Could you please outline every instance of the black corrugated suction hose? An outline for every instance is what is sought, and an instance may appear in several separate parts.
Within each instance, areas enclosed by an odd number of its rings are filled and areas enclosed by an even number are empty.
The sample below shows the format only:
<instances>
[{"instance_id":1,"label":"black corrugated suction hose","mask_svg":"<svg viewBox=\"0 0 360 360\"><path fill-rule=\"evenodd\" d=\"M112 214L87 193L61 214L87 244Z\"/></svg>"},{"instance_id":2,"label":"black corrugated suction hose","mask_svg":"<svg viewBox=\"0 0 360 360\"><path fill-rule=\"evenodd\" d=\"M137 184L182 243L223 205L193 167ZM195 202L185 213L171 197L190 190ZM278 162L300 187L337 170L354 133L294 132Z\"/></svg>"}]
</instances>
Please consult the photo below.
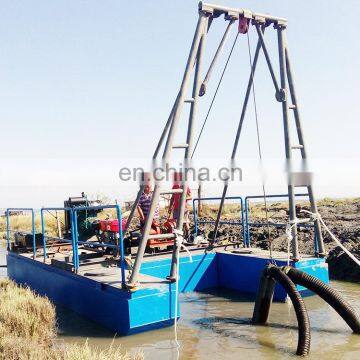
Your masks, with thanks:
<instances>
[{"instance_id":1,"label":"black corrugated suction hose","mask_svg":"<svg viewBox=\"0 0 360 360\"><path fill-rule=\"evenodd\" d=\"M310 348L311 337L310 330L310 323L305 305L303 300L295 285L291 279L283 272L281 268L274 266L269 266L267 272L268 275L281 284L289 296L291 300L294 307L298 323L298 344L296 354L302 356L308 355Z\"/></svg>"},{"instance_id":2,"label":"black corrugated suction hose","mask_svg":"<svg viewBox=\"0 0 360 360\"><path fill-rule=\"evenodd\" d=\"M332 307L333 307L349 326L355 334L360 334L360 321L359 317L356 312L347 301L346 302L338 292L315 277L310 275L291 267L285 267L284 270L285 272L292 281L297 284L303 286L312 291L318 295L323 299Z\"/></svg>"}]
</instances>

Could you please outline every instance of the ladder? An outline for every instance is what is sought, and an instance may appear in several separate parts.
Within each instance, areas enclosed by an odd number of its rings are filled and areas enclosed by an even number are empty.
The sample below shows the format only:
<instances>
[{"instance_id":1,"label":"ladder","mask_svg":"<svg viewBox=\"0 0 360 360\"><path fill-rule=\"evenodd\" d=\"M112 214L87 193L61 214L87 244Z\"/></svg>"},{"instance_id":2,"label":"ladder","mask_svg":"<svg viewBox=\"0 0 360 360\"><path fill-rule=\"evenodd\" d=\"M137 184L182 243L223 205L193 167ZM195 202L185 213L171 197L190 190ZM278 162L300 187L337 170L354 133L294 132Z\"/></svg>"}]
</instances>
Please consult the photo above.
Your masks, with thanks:
<instances>
[{"instance_id":1,"label":"ladder","mask_svg":"<svg viewBox=\"0 0 360 360\"><path fill-rule=\"evenodd\" d=\"M307 169L306 165L307 155L303 133L302 129L298 102L296 94L288 48L284 42L284 32L280 28L280 36L279 34L280 42L285 50L281 51L280 68L286 68L286 72L284 75L284 70L281 71L281 79L282 85L286 90L286 80L283 79L286 75L290 93L291 105L286 98L284 102L287 109L292 110L295 123L298 141L298 145L292 145L289 134L285 134L286 144L286 155L287 159L291 159L291 151L300 150L302 160L304 165L303 170L306 171ZM315 223L315 232L317 240L317 255L321 257L327 256L326 254L321 229L320 220L316 218ZM294 186L300 187L305 185L301 184L289 184L289 195L292 199L290 206L290 220L294 221L296 217L294 195ZM310 180L306 185L308 193L311 210L311 212L316 214L318 211L313 188ZM297 246L298 241L293 241L292 249L294 261L299 259L299 252ZM297 227L293 226L293 238L297 238ZM288 116L286 109L283 108L284 118Z\"/></svg>"},{"instance_id":2,"label":"ladder","mask_svg":"<svg viewBox=\"0 0 360 360\"><path fill-rule=\"evenodd\" d=\"M184 151L184 170L188 167L193 148L194 130L194 121L197 113L198 101L201 83L201 72L203 56L209 24L209 14L200 11L200 14L183 78L180 89L153 156L154 163L159 155L160 150L166 138L166 140L161 160L164 167L169 163L170 157L173 150L179 149ZM181 194L180 202L179 217L176 226L176 232L181 233L184 221L184 212L186 204L186 198L187 180L186 176L182 176L182 184L181 189L163 190L160 183L155 183L149 213L146 219L143 231L133 269L127 286L130 288L136 287L137 280L146 247L147 241L153 238L159 238L159 235L150 235L150 231L153 218L156 207L159 201L160 195L177 193ZM187 131L186 142L182 144L174 144L174 138L178 127L181 114L183 108L187 103L190 107L190 111L187 126ZM181 243L181 236L176 236L176 234L162 234L161 238L175 239L172 256L172 265L168 279L171 281L176 281L177 267L176 269ZM134 215L135 210L144 187L140 186L138 194L128 219L129 225ZM189 86L191 74L195 70L192 91L192 97L186 98Z\"/></svg>"}]
</instances>

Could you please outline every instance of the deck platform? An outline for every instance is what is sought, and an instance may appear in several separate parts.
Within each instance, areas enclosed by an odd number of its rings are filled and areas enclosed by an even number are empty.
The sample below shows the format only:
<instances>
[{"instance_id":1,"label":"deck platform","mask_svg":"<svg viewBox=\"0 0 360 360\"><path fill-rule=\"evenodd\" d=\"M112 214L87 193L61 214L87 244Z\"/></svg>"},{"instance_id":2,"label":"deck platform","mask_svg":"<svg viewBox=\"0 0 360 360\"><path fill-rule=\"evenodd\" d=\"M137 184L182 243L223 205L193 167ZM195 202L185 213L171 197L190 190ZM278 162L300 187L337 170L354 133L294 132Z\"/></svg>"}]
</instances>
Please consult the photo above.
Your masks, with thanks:
<instances>
[{"instance_id":1,"label":"deck platform","mask_svg":"<svg viewBox=\"0 0 360 360\"><path fill-rule=\"evenodd\" d=\"M105 259L90 258L82 262L78 274L72 273L67 265L70 261L64 254L56 254L53 261L48 260L44 264L42 256L33 260L30 254L21 254L10 251L7 256L8 276L16 282L27 285L40 294L45 295L56 304L60 304L67 307L81 315L99 323L120 335L127 335L151 329L172 325L174 321L175 299L175 285L168 282L165 277L169 274L171 263L171 254L157 255L145 258L140 271L140 287L134 291L121 288L121 273L119 268L106 263ZM213 288L224 288L236 290L240 293L255 297L262 269L271 261L280 266L287 265L287 254L275 252L270 260L268 251L257 249L233 249L229 251L219 248L212 252L206 252L202 249L191 251L192 259L185 253L181 253L180 262L180 277L179 288L180 292L203 291ZM329 281L327 264L324 259L305 256L299 262L290 264L318 278L326 283ZM276 286L274 297L275 301L285 301L286 293L280 286ZM298 287L303 296L309 295L308 290Z\"/></svg>"}]
</instances>

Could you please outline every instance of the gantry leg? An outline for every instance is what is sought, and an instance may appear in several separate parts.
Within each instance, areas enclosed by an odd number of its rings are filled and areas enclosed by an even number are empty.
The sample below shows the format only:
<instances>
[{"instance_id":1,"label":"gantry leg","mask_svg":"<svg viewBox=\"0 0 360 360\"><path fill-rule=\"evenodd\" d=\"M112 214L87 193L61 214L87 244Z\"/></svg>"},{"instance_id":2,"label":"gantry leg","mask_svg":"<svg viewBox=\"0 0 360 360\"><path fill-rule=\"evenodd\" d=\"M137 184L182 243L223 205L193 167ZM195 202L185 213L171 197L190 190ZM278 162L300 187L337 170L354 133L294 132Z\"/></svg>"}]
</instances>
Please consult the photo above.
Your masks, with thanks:
<instances>
[{"instance_id":1,"label":"gantry leg","mask_svg":"<svg viewBox=\"0 0 360 360\"><path fill-rule=\"evenodd\" d=\"M186 202L188 181L188 172L187 170L190 165L190 160L193 149L194 131L194 124L198 107L198 103L201 83L201 74L203 58L203 55L205 47L207 31L205 30L207 27L208 18L206 18L204 28L199 47L196 64L193 87L192 94L192 100L188 124L185 154L184 171L182 177L182 185L183 191L181 195L179 213L179 217L177 221L177 231L182 231L184 222L184 214L186 206ZM169 278L171 281L178 280L176 276L177 274L177 265L179 257L180 247L179 241L182 237L177 237L174 243L170 274Z\"/></svg>"},{"instance_id":2,"label":"gantry leg","mask_svg":"<svg viewBox=\"0 0 360 360\"><path fill-rule=\"evenodd\" d=\"M289 116L288 112L289 108L287 96L286 70L285 47L284 31L287 27L279 23L276 27L278 35L278 50L279 54L280 76L280 84L279 101L281 101L282 106L285 149L287 164L287 171L292 172L292 149L290 137ZM294 261L299 260L298 240L297 231L297 227L295 223L296 219L296 208L294 192L294 187L289 178L288 190L289 204L289 211L290 223L295 225L291 227L292 237L291 245L292 253L292 257Z\"/></svg>"},{"instance_id":3,"label":"gantry leg","mask_svg":"<svg viewBox=\"0 0 360 360\"><path fill-rule=\"evenodd\" d=\"M162 159L164 167L168 163L171 152L173 148L173 141L177 128L185 98L186 93L191 75L204 31L204 27L207 22L207 17L204 13L200 12L198 21L186 67L180 90L177 99L175 102L175 109L173 109L173 115L170 114L171 120L168 120L169 126L168 130L164 128L164 132L168 131L167 139L164 150ZM139 273L147 243L151 237L150 232L155 211L160 197L161 191L160 184L156 182L152 197L149 213L146 219L143 231L143 235L140 241L137 254L135 261L133 270L131 274L129 282L127 285L130 289L136 286Z\"/></svg>"},{"instance_id":4,"label":"gantry leg","mask_svg":"<svg viewBox=\"0 0 360 360\"><path fill-rule=\"evenodd\" d=\"M286 46L286 65L287 75L289 87L292 103L292 109L293 109L299 143L300 147L301 155L306 168L307 155L301 123L300 113L299 112L299 106L295 90L294 80L291 65L288 49ZM320 222L317 218L315 221L315 230L317 242L317 256L326 256ZM311 209L311 213L317 213L317 206L312 184L309 184L307 187Z\"/></svg>"}]
</instances>

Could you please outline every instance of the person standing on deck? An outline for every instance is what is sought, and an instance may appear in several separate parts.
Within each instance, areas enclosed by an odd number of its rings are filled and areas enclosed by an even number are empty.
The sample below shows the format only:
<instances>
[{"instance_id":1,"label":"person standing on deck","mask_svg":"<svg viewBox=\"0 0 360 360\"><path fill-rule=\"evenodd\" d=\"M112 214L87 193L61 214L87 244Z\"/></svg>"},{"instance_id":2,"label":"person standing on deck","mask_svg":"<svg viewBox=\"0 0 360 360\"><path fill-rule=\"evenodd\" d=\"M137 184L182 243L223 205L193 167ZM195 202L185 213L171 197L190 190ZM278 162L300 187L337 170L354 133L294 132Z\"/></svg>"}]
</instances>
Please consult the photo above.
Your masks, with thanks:
<instances>
[{"instance_id":1,"label":"person standing on deck","mask_svg":"<svg viewBox=\"0 0 360 360\"><path fill-rule=\"evenodd\" d=\"M176 194L172 194L170 201L169 208L169 218L172 213L172 218L177 221L178 221L180 214L180 209L181 193ZM187 185L186 192L186 200L184 214L184 224L183 228L184 232L184 238L188 238L190 233L189 218L189 211L190 209L189 202L192 198L190 189ZM173 185L172 189L182 189L182 172L174 172Z\"/></svg>"},{"instance_id":2,"label":"person standing on deck","mask_svg":"<svg viewBox=\"0 0 360 360\"><path fill-rule=\"evenodd\" d=\"M143 229L146 221L146 219L149 213L153 194L150 177L148 175L146 178L147 173L144 173L144 178L145 184L143 192L139 198L139 202L137 207L137 211L139 215L140 221L140 225L141 229ZM152 224L152 228L154 228L158 227L159 215L159 204L157 204L155 210L153 219Z\"/></svg>"}]
</instances>

